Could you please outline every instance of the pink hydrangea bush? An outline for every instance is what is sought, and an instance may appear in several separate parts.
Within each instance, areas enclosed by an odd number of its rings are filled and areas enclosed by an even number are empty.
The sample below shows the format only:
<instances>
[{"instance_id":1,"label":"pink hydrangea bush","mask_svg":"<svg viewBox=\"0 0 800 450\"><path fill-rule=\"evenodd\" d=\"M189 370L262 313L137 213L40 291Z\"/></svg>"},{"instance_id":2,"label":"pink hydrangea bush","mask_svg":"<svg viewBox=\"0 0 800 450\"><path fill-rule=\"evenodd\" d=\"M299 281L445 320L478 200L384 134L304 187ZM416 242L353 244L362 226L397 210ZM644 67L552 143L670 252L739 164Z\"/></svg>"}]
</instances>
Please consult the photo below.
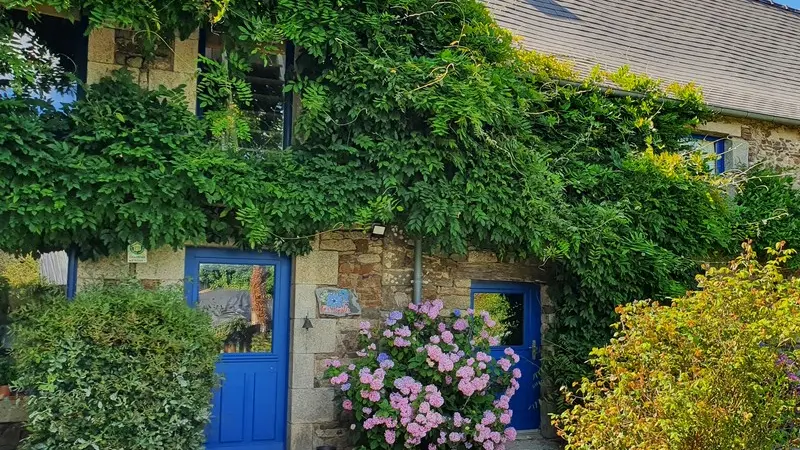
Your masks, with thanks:
<instances>
[{"instance_id":1,"label":"pink hydrangea bush","mask_svg":"<svg viewBox=\"0 0 800 450\"><path fill-rule=\"evenodd\" d=\"M471 310L454 312L453 316L442 316L443 303L440 299L420 305L409 305L408 310L391 312L382 327L375 328L368 322L362 322L360 329L362 347L357 358L347 365L337 360L326 361L326 376L337 391L341 407L352 414L356 441L364 449L395 449L422 446L430 450L437 448L503 450L507 442L515 440L516 430L509 426L513 413L509 407L510 400L519 387L520 370L511 368L520 360L511 348L505 349L505 356L496 361L490 354L489 346L499 344L489 331L496 325L486 312L477 315Z\"/></svg>"}]
</instances>

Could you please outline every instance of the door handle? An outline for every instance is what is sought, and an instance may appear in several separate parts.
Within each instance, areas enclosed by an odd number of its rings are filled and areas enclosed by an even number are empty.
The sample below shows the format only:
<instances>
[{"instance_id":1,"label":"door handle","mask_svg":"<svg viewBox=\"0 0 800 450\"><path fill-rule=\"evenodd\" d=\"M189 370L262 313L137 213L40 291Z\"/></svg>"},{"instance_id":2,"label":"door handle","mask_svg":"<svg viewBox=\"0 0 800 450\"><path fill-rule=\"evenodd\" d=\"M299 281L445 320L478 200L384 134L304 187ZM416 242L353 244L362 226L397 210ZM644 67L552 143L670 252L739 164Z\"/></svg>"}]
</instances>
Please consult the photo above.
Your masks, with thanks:
<instances>
[{"instance_id":1,"label":"door handle","mask_svg":"<svg viewBox=\"0 0 800 450\"><path fill-rule=\"evenodd\" d=\"M537 356L537 341L535 340L533 340L531 344L531 357L532 361L535 361Z\"/></svg>"}]
</instances>

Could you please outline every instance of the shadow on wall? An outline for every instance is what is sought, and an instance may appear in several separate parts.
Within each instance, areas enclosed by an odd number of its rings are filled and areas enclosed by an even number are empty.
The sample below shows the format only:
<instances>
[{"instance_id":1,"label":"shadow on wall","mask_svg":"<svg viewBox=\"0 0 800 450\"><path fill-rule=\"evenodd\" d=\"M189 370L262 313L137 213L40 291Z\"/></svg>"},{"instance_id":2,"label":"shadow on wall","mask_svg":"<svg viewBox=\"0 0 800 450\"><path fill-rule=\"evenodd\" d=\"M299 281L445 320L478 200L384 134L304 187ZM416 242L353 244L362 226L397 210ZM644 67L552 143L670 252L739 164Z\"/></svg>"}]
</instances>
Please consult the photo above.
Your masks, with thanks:
<instances>
[{"instance_id":1,"label":"shadow on wall","mask_svg":"<svg viewBox=\"0 0 800 450\"><path fill-rule=\"evenodd\" d=\"M550 17L561 19L578 21L580 18L566 7L562 5L556 0L527 0L527 3L534 7L538 11Z\"/></svg>"}]
</instances>

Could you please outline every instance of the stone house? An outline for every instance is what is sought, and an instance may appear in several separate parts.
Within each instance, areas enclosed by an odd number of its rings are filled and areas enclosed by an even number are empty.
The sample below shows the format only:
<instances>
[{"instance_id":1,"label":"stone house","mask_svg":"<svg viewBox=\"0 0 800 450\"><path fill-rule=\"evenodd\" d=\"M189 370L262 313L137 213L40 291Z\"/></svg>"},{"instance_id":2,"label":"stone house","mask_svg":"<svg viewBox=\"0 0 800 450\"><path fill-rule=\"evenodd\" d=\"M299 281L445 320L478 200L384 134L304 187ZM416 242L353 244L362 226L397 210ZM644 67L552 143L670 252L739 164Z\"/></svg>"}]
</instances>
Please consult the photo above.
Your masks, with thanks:
<instances>
[{"instance_id":1,"label":"stone house","mask_svg":"<svg viewBox=\"0 0 800 450\"><path fill-rule=\"evenodd\" d=\"M246 267L251 281L253 266L268 273L268 325L254 299L237 303L249 325L271 326L266 352L257 350L255 340L241 353L237 353L220 363L227 380L215 398L215 416L209 430L209 449L307 449L326 444L345 446L347 436L338 419L332 391L321 378L324 359L353 352L360 320L376 320L413 300L416 249L401 233L390 229L383 233L341 229L316 236L311 254L290 258L218 247L190 247L181 250L151 249L145 255L117 255L97 261L70 263L69 291L91 283L136 278L145 286L186 285L190 303L214 302L226 294L205 276L235 273L233 266ZM487 0L488 5L501 25L521 36L523 46L572 59L580 71L598 64L610 69L627 63L634 71L673 81L694 81L703 86L709 104L720 112L719 118L698 128L698 142L721 157L716 170L740 170L761 162L791 169L800 168L800 76L800 12L753 0L678 0L667 5L651 0L641 2L560 0ZM471 251L467 256L445 255L422 257L422 298L441 298L448 309L469 308L480 294L501 292L531 313L532 323L516 322L525 331L517 345L523 352L537 346L553 315L547 294L547 272L535 263L500 261L492 254ZM185 86L188 109L196 110L197 54L215 55L214 37L199 31L183 41L178 40L152 63L145 64L127 32L110 29L93 30L87 38L70 22L46 10L48 26L57 26L79 44L69 50L88 84L123 66L130 70L141 85L149 88ZM358 316L338 317L320 313L321 288L345 289L357 295L361 310ZM259 67L267 86L282 83L284 71L291 58L277 54L271 66ZM531 389L529 410L520 429L537 429L541 422L535 404L539 392ZM291 101L276 109L275 96L266 92L265 111L290 111ZM232 304L227 296L223 306Z\"/></svg>"}]
</instances>

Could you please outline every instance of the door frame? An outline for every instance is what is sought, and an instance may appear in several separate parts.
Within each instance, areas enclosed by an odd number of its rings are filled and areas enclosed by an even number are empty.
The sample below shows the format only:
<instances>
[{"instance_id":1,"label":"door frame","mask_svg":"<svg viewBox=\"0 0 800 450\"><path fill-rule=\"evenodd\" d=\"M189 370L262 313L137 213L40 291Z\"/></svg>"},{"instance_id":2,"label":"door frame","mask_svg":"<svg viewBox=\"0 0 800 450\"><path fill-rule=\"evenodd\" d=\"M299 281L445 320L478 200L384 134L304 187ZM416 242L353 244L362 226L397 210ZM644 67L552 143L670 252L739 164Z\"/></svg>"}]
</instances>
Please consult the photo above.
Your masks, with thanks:
<instances>
[{"instance_id":1,"label":"door frame","mask_svg":"<svg viewBox=\"0 0 800 450\"><path fill-rule=\"evenodd\" d=\"M536 368L536 376L540 375L541 368L542 326L541 285L536 283L495 281L486 281L472 280L470 290L470 306L474 311L475 294L488 293L511 294L522 295L525 308L523 331L523 337L529 337L523 346L527 347L535 341L536 358L531 361ZM534 386L534 397L532 401L537 405L537 409L541 414L541 385ZM541 417L536 419L537 427L532 429L541 428Z\"/></svg>"},{"instance_id":2,"label":"door frame","mask_svg":"<svg viewBox=\"0 0 800 450\"><path fill-rule=\"evenodd\" d=\"M184 263L184 287L186 302L193 308L199 299L199 284L197 279L200 263L274 266L273 321L273 343L272 352L268 354L256 353L230 353L223 355L227 361L258 361L266 355L281 358L283 362L278 373L278 388L275 394L276 408L278 412L283 411L283 420L277 420L278 428L275 435L283 436L284 445L288 444L288 426L289 414L288 405L290 342L290 325L292 261L290 257L268 252L218 247L187 247Z\"/></svg>"}]
</instances>

